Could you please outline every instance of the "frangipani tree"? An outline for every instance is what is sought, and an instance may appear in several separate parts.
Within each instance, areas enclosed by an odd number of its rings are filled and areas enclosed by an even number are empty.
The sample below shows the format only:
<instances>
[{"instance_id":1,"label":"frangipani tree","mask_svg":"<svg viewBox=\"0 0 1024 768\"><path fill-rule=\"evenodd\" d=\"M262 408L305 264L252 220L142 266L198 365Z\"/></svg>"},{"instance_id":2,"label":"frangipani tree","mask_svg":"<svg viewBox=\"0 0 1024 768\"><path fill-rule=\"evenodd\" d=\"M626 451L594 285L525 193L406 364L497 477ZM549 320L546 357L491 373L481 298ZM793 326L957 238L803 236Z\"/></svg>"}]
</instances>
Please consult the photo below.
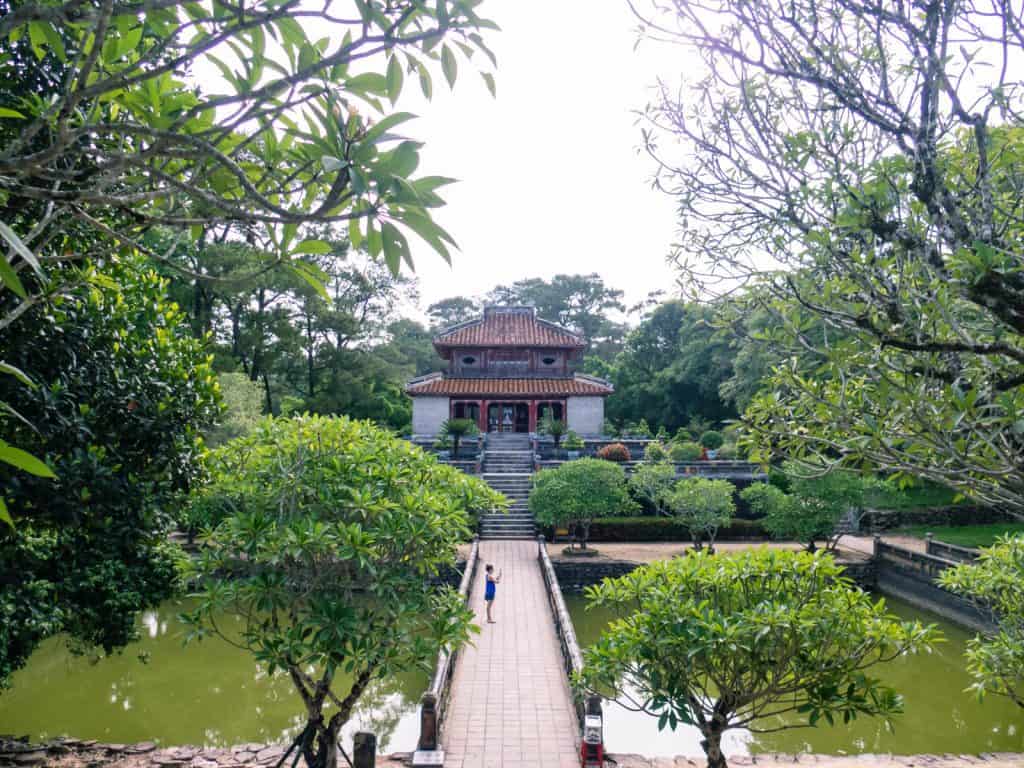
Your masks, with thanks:
<instances>
[{"instance_id":1,"label":"frangipani tree","mask_svg":"<svg viewBox=\"0 0 1024 768\"><path fill-rule=\"evenodd\" d=\"M737 488L728 480L700 478L680 479L665 496L665 505L670 514L686 526L691 536L695 550L700 551L703 546L703 540L707 538L709 551L713 553L718 529L729 524L735 512L734 494Z\"/></svg>"},{"instance_id":2,"label":"frangipani tree","mask_svg":"<svg viewBox=\"0 0 1024 768\"><path fill-rule=\"evenodd\" d=\"M590 526L595 518L626 515L637 508L637 504L629 497L623 468L618 464L599 459L585 458L565 463L555 468L542 470L534 476L534 484L529 496L529 507L540 524L556 526L575 526L576 538L582 549L586 549Z\"/></svg>"},{"instance_id":3,"label":"frangipani tree","mask_svg":"<svg viewBox=\"0 0 1024 768\"><path fill-rule=\"evenodd\" d=\"M659 728L692 725L700 730L709 768L727 768L721 745L723 734L732 729L764 730L817 725L820 721L849 720L860 715L891 717L901 711L901 698L869 673L873 666L909 652L925 650L936 637L935 630L915 622L902 622L886 613L884 601L875 601L842 576L842 569L827 555L761 549L724 557L702 552L642 567L625 576L607 580L586 590L590 605L611 607L619 616L584 654L584 671L576 683L588 691L611 696L623 706L658 717Z\"/></svg>"},{"instance_id":4,"label":"frangipani tree","mask_svg":"<svg viewBox=\"0 0 1024 768\"><path fill-rule=\"evenodd\" d=\"M1017 63L1024 52L1021 0L866 2L859 0L633 1L644 35L693 58L686 86L665 80L646 112L645 143L657 163L657 184L675 197L684 227L677 260L685 280L699 295L742 297L728 323L745 334L755 320L756 342L771 350L777 363L743 418L755 461L788 455L860 469L864 465L944 484L1024 518L1024 476L1020 459L1024 442L1024 211L1024 96Z\"/></svg>"},{"instance_id":5,"label":"frangipani tree","mask_svg":"<svg viewBox=\"0 0 1024 768\"><path fill-rule=\"evenodd\" d=\"M967 597L991 614L999 630L992 636L977 636L968 643L967 655L968 667L976 679L974 687L980 695L991 693L1005 696L1024 708L1024 537L1007 536L983 551L976 563L959 565L942 573L938 582L945 588Z\"/></svg>"},{"instance_id":6,"label":"frangipani tree","mask_svg":"<svg viewBox=\"0 0 1024 768\"><path fill-rule=\"evenodd\" d=\"M668 496L676 482L676 473L674 465L667 461L650 462L645 461L635 468L628 481L629 487L635 496L647 502L660 514L669 514Z\"/></svg>"},{"instance_id":7,"label":"frangipani tree","mask_svg":"<svg viewBox=\"0 0 1024 768\"><path fill-rule=\"evenodd\" d=\"M328 251L326 243L302 241L300 227L312 224L345 226L352 244L384 258L395 273L403 261L411 265L408 235L415 234L447 259L453 239L432 220L432 210L443 203L436 191L451 179L416 175L421 144L404 134L413 115L392 110L409 76L415 77L428 99L433 89L432 66L438 62L449 85L455 85L460 59L493 57L480 34L496 25L477 14L478 0L443 0L429 5L413 0L331 0L310 8L298 2L122 2L22 2L0 17L0 108L0 239L6 247L2 283L21 296L43 286L21 279L33 270L45 281L44 265L127 247L163 258L142 243L141 234L156 224L176 231L184 238L258 237L271 248L273 261L290 265L302 276L316 278L301 256Z\"/></svg>"},{"instance_id":8,"label":"frangipani tree","mask_svg":"<svg viewBox=\"0 0 1024 768\"><path fill-rule=\"evenodd\" d=\"M305 727L293 744L309 766L332 768L337 765L337 739L362 694L372 682L411 668L430 669L439 649L467 641L473 617L455 590L431 585L442 569L454 565L458 542L468 537L470 514L477 509L505 506L504 498L479 480L440 463L421 450L370 423L341 418L305 417L264 421L254 433L215 450L210 463L212 482L199 493L214 500L228 513L207 538L188 575L201 583L198 605L186 617L195 637L216 636L235 643L235 633L222 632L221 616L238 617L238 643L272 674L280 671L290 676L305 711ZM352 678L342 686L337 675L343 670Z\"/></svg>"}]
</instances>

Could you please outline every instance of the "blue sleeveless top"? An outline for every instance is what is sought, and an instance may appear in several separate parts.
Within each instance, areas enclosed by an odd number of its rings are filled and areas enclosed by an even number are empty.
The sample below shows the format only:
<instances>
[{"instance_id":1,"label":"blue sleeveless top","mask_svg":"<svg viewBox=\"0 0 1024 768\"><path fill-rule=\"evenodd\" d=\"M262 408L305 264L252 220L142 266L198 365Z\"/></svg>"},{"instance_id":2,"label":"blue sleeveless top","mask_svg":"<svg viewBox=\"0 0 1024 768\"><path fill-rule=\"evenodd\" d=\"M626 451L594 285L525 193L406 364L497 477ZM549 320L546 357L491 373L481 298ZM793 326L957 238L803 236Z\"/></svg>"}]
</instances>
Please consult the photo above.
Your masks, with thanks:
<instances>
[{"instance_id":1,"label":"blue sleeveless top","mask_svg":"<svg viewBox=\"0 0 1024 768\"><path fill-rule=\"evenodd\" d=\"M494 599L496 591L496 586L495 582L490 579L486 577L485 596L485 600L489 600Z\"/></svg>"}]
</instances>

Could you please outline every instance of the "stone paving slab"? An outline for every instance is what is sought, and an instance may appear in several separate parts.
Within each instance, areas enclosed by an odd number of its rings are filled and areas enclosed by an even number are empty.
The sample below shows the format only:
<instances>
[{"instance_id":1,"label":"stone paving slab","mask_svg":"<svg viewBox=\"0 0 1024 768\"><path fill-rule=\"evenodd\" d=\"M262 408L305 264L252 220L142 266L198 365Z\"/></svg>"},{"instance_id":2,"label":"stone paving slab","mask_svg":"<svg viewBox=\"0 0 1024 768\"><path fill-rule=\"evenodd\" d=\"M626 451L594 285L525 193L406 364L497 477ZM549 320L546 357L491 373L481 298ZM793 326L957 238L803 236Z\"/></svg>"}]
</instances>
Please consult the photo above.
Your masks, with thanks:
<instances>
[{"instance_id":1,"label":"stone paving slab","mask_svg":"<svg viewBox=\"0 0 1024 768\"><path fill-rule=\"evenodd\" d=\"M576 718L537 555L537 541L525 540L484 540L480 542L481 566L469 600L482 631L458 657L443 735L446 768L575 768L579 765ZM495 624L486 624L484 601L484 567L488 562L504 572L493 610Z\"/></svg>"}]
</instances>

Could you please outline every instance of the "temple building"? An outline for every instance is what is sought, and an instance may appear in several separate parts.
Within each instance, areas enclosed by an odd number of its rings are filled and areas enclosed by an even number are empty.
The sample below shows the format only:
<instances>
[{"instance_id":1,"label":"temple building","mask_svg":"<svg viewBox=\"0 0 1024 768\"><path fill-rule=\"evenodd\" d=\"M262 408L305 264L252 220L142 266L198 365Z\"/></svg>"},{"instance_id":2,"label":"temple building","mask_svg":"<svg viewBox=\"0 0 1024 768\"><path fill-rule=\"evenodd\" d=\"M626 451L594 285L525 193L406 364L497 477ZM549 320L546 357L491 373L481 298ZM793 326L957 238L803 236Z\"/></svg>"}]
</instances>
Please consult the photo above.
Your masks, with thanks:
<instances>
[{"instance_id":1,"label":"temple building","mask_svg":"<svg viewBox=\"0 0 1024 768\"><path fill-rule=\"evenodd\" d=\"M601 435L604 418L604 399L614 390L608 381L573 372L587 345L582 337L561 326L538 318L533 307L492 306L485 308L483 316L446 329L434 338L433 343L440 356L448 362L448 371L429 374L412 380L405 389L413 399L413 433L417 435L436 435L444 421L450 418L471 418L486 432L536 432L538 423L547 414L568 422L568 427L582 436Z\"/></svg>"}]
</instances>

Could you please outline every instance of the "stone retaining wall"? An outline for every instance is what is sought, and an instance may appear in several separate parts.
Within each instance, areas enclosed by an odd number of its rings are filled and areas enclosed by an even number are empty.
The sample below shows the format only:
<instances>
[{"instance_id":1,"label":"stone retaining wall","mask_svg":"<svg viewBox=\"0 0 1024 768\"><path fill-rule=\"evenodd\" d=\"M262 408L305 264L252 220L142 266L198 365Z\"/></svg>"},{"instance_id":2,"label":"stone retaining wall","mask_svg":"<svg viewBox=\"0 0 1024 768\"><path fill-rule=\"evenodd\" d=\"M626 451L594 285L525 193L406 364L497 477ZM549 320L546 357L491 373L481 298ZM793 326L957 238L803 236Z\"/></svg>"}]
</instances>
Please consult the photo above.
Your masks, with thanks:
<instances>
[{"instance_id":1,"label":"stone retaining wall","mask_svg":"<svg viewBox=\"0 0 1024 768\"><path fill-rule=\"evenodd\" d=\"M868 754L855 756L838 756L807 754L762 754L751 756L732 756L727 758L730 766L767 766L793 768L810 765L820 768L1019 768L1024 765L1024 753L982 753L978 755L945 755L922 754L905 756ZM619 768L705 768L706 759L698 756L683 756L648 758L638 754L606 754L607 762Z\"/></svg>"},{"instance_id":2,"label":"stone retaining wall","mask_svg":"<svg viewBox=\"0 0 1024 768\"><path fill-rule=\"evenodd\" d=\"M220 749L185 747L158 748L153 742L125 745L73 739L61 739L34 745L21 740L0 737L0 768L32 768L36 766L51 766L55 768L267 768L276 764L285 748L275 745L246 744ZM798 768L811 764L821 768L1019 768L1024 765L1024 753L983 753L975 755L937 755L925 754L904 756L882 755L837 756L806 754L764 754L752 756L732 756L727 759L732 766L771 766L775 768ZM608 754L606 765L618 768L704 768L706 761L703 756L648 757L639 754ZM377 768L396 768L411 765L412 753L395 753L377 758Z\"/></svg>"},{"instance_id":3,"label":"stone retaining wall","mask_svg":"<svg viewBox=\"0 0 1024 768\"><path fill-rule=\"evenodd\" d=\"M278 763L287 747L279 745L244 744L226 748L211 748L192 746L168 747L160 748L153 741L134 744L117 744L75 739L59 739L39 744L32 744L24 740L0 736L0 768L32 768L45 766L49 768L270 768ZM398 753L388 756L377 756L376 768L397 768L411 763L411 753Z\"/></svg>"}]
</instances>

